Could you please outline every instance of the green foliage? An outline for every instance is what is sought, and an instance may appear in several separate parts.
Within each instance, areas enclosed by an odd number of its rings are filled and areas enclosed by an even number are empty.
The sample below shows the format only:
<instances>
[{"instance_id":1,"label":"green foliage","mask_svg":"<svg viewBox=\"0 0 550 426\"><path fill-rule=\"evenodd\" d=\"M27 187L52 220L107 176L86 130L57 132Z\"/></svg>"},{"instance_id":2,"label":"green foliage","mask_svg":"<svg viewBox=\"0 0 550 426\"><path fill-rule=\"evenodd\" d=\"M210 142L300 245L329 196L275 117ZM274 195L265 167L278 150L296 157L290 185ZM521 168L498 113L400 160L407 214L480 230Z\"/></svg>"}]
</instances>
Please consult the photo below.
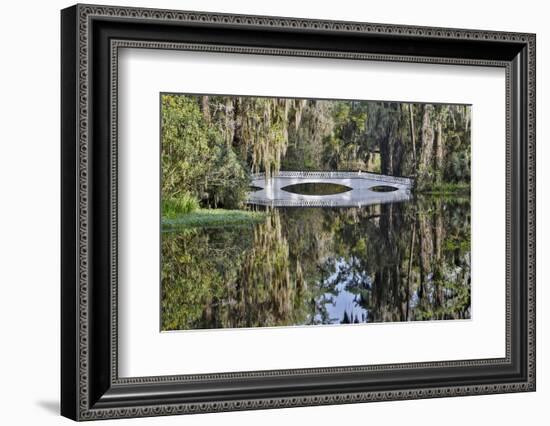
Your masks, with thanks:
<instances>
[{"instance_id":1,"label":"green foliage","mask_svg":"<svg viewBox=\"0 0 550 426\"><path fill-rule=\"evenodd\" d=\"M161 141L162 145L162 197L168 199L175 198L182 193L191 193L200 197L204 191L206 184L207 165L210 160L210 141L215 138L215 134L204 123L196 100L185 96L169 95L163 95L161 99L162 105L161 111L162 117L161 129L162 133Z\"/></svg>"},{"instance_id":2,"label":"green foliage","mask_svg":"<svg viewBox=\"0 0 550 426\"><path fill-rule=\"evenodd\" d=\"M176 218L176 217L190 213L198 209L199 207L199 203L197 199L191 195L187 193L183 193L176 198L162 199L162 214L163 218L172 219Z\"/></svg>"},{"instance_id":3,"label":"green foliage","mask_svg":"<svg viewBox=\"0 0 550 426\"><path fill-rule=\"evenodd\" d=\"M460 183L456 183L452 182L448 183L434 183L432 184L428 183L422 188L420 192L424 194L437 195L443 195L441 196L452 194L452 195L463 194L469 194L470 190L470 184L462 182Z\"/></svg>"},{"instance_id":4,"label":"green foliage","mask_svg":"<svg viewBox=\"0 0 550 426\"><path fill-rule=\"evenodd\" d=\"M198 209L179 213L174 215L169 215L163 216L162 224L165 229L179 229L199 227L234 226L244 224L252 224L265 220L267 213L242 210L212 209Z\"/></svg>"},{"instance_id":5,"label":"green foliage","mask_svg":"<svg viewBox=\"0 0 550 426\"><path fill-rule=\"evenodd\" d=\"M452 236L446 240L444 244L445 250L450 251L457 250L465 252L469 251L471 244L470 239L468 238L459 238L456 236Z\"/></svg>"},{"instance_id":6,"label":"green foliage","mask_svg":"<svg viewBox=\"0 0 550 426\"><path fill-rule=\"evenodd\" d=\"M469 182L471 174L471 154L469 149L455 152L448 153L448 160L447 167L444 171L446 180L450 182Z\"/></svg>"},{"instance_id":7,"label":"green foliage","mask_svg":"<svg viewBox=\"0 0 550 426\"><path fill-rule=\"evenodd\" d=\"M286 154L281 161L281 169L286 170L321 170L328 169L328 165L322 161L324 141L334 125L333 110L336 102L321 100L303 100L299 102L300 108L299 120L294 119L294 126L291 125L288 130L289 136L289 140Z\"/></svg>"},{"instance_id":8,"label":"green foliage","mask_svg":"<svg viewBox=\"0 0 550 426\"><path fill-rule=\"evenodd\" d=\"M333 119L334 125L331 134L325 138L325 144L323 152L323 161L329 168L338 170L355 169L365 168L374 144L367 136L368 103L359 101L335 101L333 107Z\"/></svg>"},{"instance_id":9,"label":"green foliage","mask_svg":"<svg viewBox=\"0 0 550 426\"><path fill-rule=\"evenodd\" d=\"M247 170L230 147L226 146L219 130L213 126L209 126L200 110L197 97L174 95L163 95L161 100L162 132L162 152L161 156L162 174L162 197L167 200L180 198L185 193L197 198L203 206L235 208L241 204L246 194L249 179Z\"/></svg>"},{"instance_id":10,"label":"green foliage","mask_svg":"<svg viewBox=\"0 0 550 426\"><path fill-rule=\"evenodd\" d=\"M279 170L281 159L285 154L288 140L289 100L272 98L254 98L241 99L242 123L241 127L243 146L251 151L251 168L253 172L264 171L268 176Z\"/></svg>"},{"instance_id":11,"label":"green foliage","mask_svg":"<svg viewBox=\"0 0 550 426\"><path fill-rule=\"evenodd\" d=\"M240 158L252 172L264 172L268 175L279 170L289 143L289 133L300 128L301 115L307 101L295 99L255 97L234 97L214 96L208 98L207 114L212 120L211 125L219 131L226 145L233 148Z\"/></svg>"}]
</instances>

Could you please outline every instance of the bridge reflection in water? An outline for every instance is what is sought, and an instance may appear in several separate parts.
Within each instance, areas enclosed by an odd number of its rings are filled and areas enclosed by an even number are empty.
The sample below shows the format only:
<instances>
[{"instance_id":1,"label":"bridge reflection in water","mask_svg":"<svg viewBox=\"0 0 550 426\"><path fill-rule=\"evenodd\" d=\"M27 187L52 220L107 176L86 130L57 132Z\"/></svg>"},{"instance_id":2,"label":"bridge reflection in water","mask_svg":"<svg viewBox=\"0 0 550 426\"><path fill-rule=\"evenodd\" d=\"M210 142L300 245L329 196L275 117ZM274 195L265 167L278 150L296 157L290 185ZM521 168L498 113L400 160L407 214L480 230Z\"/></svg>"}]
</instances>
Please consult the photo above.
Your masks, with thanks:
<instances>
[{"instance_id":1,"label":"bridge reflection in water","mask_svg":"<svg viewBox=\"0 0 550 426\"><path fill-rule=\"evenodd\" d=\"M409 178L389 176L364 172L335 172L313 171L282 171L267 179L263 173L252 175L251 187L261 188L256 191L249 192L247 199L247 204L281 207L360 207L375 204L390 203L411 200L411 189L414 181ZM309 195L292 192L284 188L301 184L334 184L352 188L348 191L326 195Z\"/></svg>"}]
</instances>

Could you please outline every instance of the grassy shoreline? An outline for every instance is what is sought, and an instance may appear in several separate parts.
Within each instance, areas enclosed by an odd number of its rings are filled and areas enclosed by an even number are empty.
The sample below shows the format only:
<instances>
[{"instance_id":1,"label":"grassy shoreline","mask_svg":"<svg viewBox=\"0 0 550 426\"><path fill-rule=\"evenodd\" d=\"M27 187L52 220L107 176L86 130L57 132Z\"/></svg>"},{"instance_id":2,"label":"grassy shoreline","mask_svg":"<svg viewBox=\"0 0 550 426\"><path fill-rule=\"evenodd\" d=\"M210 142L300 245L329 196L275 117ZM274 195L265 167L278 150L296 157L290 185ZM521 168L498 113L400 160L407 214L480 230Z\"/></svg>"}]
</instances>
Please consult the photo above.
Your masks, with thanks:
<instances>
[{"instance_id":1,"label":"grassy shoreline","mask_svg":"<svg viewBox=\"0 0 550 426\"><path fill-rule=\"evenodd\" d=\"M267 212L257 212L242 210L212 209L198 209L191 212L172 217L162 216L162 227L167 229L180 228L208 227L229 226L252 224L258 223L264 220L268 214Z\"/></svg>"},{"instance_id":2,"label":"grassy shoreline","mask_svg":"<svg viewBox=\"0 0 550 426\"><path fill-rule=\"evenodd\" d=\"M418 194L427 195L470 195L470 185L463 183L446 183L444 184L435 185L419 190L414 191Z\"/></svg>"}]
</instances>

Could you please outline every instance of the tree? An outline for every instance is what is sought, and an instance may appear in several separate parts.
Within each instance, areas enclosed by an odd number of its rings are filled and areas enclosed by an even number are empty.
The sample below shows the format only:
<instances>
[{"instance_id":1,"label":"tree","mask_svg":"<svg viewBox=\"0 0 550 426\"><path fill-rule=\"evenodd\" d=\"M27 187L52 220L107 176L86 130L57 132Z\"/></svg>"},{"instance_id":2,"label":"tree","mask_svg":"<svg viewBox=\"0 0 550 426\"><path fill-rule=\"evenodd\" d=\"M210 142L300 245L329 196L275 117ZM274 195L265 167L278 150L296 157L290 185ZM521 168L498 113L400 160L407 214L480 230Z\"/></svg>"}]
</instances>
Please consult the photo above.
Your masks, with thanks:
<instances>
[{"instance_id":1,"label":"tree","mask_svg":"<svg viewBox=\"0 0 550 426\"><path fill-rule=\"evenodd\" d=\"M200 110L199 98L176 95L163 95L161 100L162 104L161 114L162 148L161 158L162 172L162 195L164 200L175 199L189 193L206 205L213 206L237 207L244 198L248 187L249 177L246 169L231 149L225 145L221 134L216 127L208 125L205 119L205 112Z\"/></svg>"}]
</instances>

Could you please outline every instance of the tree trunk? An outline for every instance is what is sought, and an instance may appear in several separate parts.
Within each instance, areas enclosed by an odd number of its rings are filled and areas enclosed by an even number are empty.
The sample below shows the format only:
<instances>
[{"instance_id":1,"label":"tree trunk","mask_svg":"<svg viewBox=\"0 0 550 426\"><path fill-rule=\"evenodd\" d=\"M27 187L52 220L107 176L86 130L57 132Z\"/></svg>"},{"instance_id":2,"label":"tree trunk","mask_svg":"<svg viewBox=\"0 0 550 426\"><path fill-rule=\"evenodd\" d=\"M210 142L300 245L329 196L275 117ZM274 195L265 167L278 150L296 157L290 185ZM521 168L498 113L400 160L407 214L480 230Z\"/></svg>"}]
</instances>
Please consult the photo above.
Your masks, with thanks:
<instances>
[{"instance_id":1,"label":"tree trunk","mask_svg":"<svg viewBox=\"0 0 550 426\"><path fill-rule=\"evenodd\" d=\"M405 299L406 304L405 319L407 321L409 320L409 316L410 294L410 287L413 262L414 249L416 229L416 219L413 223L409 253L408 269L407 274L406 296Z\"/></svg>"},{"instance_id":2,"label":"tree trunk","mask_svg":"<svg viewBox=\"0 0 550 426\"><path fill-rule=\"evenodd\" d=\"M434 131L431 120L431 114L434 108L433 105L425 104L424 107L422 125L422 149L419 167L419 177L420 181L419 183L420 187L430 186L432 184L431 179L431 167L433 163L433 153Z\"/></svg>"},{"instance_id":3,"label":"tree trunk","mask_svg":"<svg viewBox=\"0 0 550 426\"><path fill-rule=\"evenodd\" d=\"M437 131L436 130L435 162L434 167L435 165L435 177L437 182L439 183L442 181L443 173L443 155L444 151L443 144L443 133L441 120L438 120L436 125Z\"/></svg>"},{"instance_id":4,"label":"tree trunk","mask_svg":"<svg viewBox=\"0 0 550 426\"><path fill-rule=\"evenodd\" d=\"M232 144L234 148L242 151L244 144L241 144L242 140L242 128L241 105L241 99L236 97L234 104L233 112L234 116L234 123L233 140ZM247 157L247 153L243 152L244 159Z\"/></svg>"},{"instance_id":5,"label":"tree trunk","mask_svg":"<svg viewBox=\"0 0 550 426\"><path fill-rule=\"evenodd\" d=\"M432 223L426 213L418 214L419 228L419 237L420 259L420 286L418 295L421 300L423 299L426 289L427 280L430 272L432 272L433 252L434 249L433 244L434 239L433 236Z\"/></svg>"},{"instance_id":6,"label":"tree trunk","mask_svg":"<svg viewBox=\"0 0 550 426\"><path fill-rule=\"evenodd\" d=\"M224 125L225 129L225 135L226 145L231 148L234 139L236 118L235 117L235 110L232 98L227 97L225 105L225 121Z\"/></svg>"},{"instance_id":7,"label":"tree trunk","mask_svg":"<svg viewBox=\"0 0 550 426\"><path fill-rule=\"evenodd\" d=\"M435 199L434 202L434 208L435 212L434 219L434 252L436 260L440 261L442 257L442 248L445 236L445 230L443 214L443 205L441 199Z\"/></svg>"},{"instance_id":8,"label":"tree trunk","mask_svg":"<svg viewBox=\"0 0 550 426\"><path fill-rule=\"evenodd\" d=\"M435 211L433 227L434 229L434 265L433 269L434 275L434 283L435 289L434 293L436 306L442 306L443 302L443 289L441 285L442 273L441 266L442 268L442 248L445 236L445 230L443 216L443 209L441 200L436 200L434 205Z\"/></svg>"},{"instance_id":9,"label":"tree trunk","mask_svg":"<svg viewBox=\"0 0 550 426\"><path fill-rule=\"evenodd\" d=\"M416 174L417 169L417 165L416 144L416 138L414 120L414 105L409 103L408 106L409 113L410 131L411 141L412 145L413 163L413 168Z\"/></svg>"},{"instance_id":10,"label":"tree trunk","mask_svg":"<svg viewBox=\"0 0 550 426\"><path fill-rule=\"evenodd\" d=\"M211 120L210 114L209 103L209 97L207 96L202 96L201 99L201 111L203 115L204 119L207 124L210 124Z\"/></svg>"},{"instance_id":11,"label":"tree trunk","mask_svg":"<svg viewBox=\"0 0 550 426\"><path fill-rule=\"evenodd\" d=\"M393 168L393 161L392 154L391 139L389 135L385 135L385 136L381 138L379 143L380 151L380 163L381 173L388 175L392 174Z\"/></svg>"},{"instance_id":12,"label":"tree trunk","mask_svg":"<svg viewBox=\"0 0 550 426\"><path fill-rule=\"evenodd\" d=\"M402 169L403 149L402 140L399 138L393 142L392 147L392 176L398 176L402 175Z\"/></svg>"}]
</instances>

